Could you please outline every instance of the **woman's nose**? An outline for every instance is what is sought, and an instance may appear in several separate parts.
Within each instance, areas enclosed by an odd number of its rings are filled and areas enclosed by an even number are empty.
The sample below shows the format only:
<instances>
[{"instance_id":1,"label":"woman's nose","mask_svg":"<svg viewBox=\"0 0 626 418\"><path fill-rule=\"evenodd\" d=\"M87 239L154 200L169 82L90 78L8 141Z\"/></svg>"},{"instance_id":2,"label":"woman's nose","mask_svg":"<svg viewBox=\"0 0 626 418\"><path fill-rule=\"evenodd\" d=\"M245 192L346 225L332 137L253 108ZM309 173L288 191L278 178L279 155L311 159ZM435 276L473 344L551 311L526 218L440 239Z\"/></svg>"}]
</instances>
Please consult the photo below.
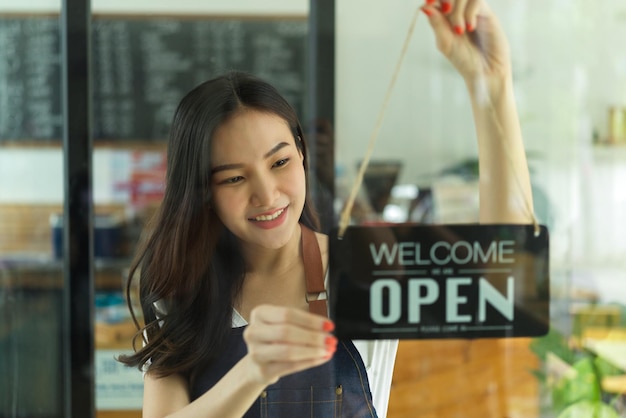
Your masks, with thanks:
<instances>
[{"instance_id":1,"label":"woman's nose","mask_svg":"<svg viewBox=\"0 0 626 418\"><path fill-rule=\"evenodd\" d=\"M265 206L270 207L274 203L278 193L276 182L271 176L260 176L253 182L253 186L251 196L251 201L254 206L261 207Z\"/></svg>"}]
</instances>

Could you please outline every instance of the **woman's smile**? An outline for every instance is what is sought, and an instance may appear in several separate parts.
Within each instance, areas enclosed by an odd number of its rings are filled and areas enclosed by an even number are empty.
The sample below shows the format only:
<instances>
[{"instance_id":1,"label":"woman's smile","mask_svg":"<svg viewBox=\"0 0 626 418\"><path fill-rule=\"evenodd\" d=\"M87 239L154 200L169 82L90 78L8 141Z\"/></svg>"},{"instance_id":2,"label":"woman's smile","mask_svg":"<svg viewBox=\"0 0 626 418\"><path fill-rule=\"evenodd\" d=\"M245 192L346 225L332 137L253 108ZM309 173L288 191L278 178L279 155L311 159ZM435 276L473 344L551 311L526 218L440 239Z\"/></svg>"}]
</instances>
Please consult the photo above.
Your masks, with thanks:
<instances>
[{"instance_id":1,"label":"woman's smile","mask_svg":"<svg viewBox=\"0 0 626 418\"><path fill-rule=\"evenodd\" d=\"M263 214L250 219L248 220L252 221L254 225L264 229L271 229L281 225L286 218L288 207L285 207L272 212L267 214Z\"/></svg>"}]
</instances>

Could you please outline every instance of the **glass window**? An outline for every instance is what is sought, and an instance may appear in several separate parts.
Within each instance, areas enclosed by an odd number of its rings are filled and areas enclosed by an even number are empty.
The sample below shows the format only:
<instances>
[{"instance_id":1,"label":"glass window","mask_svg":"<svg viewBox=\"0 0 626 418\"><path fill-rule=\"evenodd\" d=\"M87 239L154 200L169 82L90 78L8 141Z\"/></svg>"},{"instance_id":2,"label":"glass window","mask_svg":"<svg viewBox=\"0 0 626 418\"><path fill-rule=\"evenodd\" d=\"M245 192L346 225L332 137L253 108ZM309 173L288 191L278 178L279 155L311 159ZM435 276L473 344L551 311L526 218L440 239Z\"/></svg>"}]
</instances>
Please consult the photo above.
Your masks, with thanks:
<instances>
[{"instance_id":1,"label":"glass window","mask_svg":"<svg viewBox=\"0 0 626 418\"><path fill-rule=\"evenodd\" d=\"M623 4L614 0L592 5L581 2L512 2L492 0L488 2L500 21L510 46L513 84L530 172L535 216L550 231L550 332L546 337L513 339L400 341L388 416L392 417L427 415L442 417L556 416L564 411L591 416L589 404L610 411L608 417L624 414L623 395L626 391L624 276L624 194L625 157L626 56L618 45L625 31ZM427 15L420 13L381 124L374 151L350 219L355 224L399 222L436 223L476 222L478 218L478 146L472 108L465 81L438 49ZM340 1L336 3L336 166L337 208L342 208L365 153L364 145L374 132L417 5L406 0L393 5L374 1ZM487 52L492 45L485 42L482 46Z\"/></svg>"},{"instance_id":2,"label":"glass window","mask_svg":"<svg viewBox=\"0 0 626 418\"><path fill-rule=\"evenodd\" d=\"M0 1L0 128L0 254L0 376L0 415L10 417L60 417L64 410L64 370L62 308L63 272L60 254L60 238L57 217L63 211L63 154L61 148L61 76L59 63L60 45L59 3L51 2L44 12L13 10L14 4Z\"/></svg>"}]
</instances>

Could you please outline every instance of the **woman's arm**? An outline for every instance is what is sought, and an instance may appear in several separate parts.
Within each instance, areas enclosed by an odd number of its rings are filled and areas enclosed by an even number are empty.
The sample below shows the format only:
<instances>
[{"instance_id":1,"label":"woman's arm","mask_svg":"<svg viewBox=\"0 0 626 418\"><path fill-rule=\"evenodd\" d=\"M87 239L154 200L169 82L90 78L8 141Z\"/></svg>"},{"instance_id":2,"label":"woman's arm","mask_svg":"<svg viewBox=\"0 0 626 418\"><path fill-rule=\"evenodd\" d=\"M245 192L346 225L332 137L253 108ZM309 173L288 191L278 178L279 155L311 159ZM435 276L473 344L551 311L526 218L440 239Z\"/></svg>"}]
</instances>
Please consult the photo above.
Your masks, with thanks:
<instances>
[{"instance_id":1,"label":"woman's arm","mask_svg":"<svg viewBox=\"0 0 626 418\"><path fill-rule=\"evenodd\" d=\"M452 0L439 2L433 1L423 7L435 34L438 49L449 59L465 80L470 96L478 141L480 178L480 221L495 223L532 223L534 219L530 180L513 89L509 49L506 37L496 17L484 0Z\"/></svg>"},{"instance_id":2,"label":"woman's arm","mask_svg":"<svg viewBox=\"0 0 626 418\"><path fill-rule=\"evenodd\" d=\"M492 108L483 103L479 93L469 87L479 145L479 159L480 179L479 183L480 203L480 223L532 223L534 214L529 173L516 108L511 79L502 79L500 84L489 93Z\"/></svg>"},{"instance_id":3,"label":"woman's arm","mask_svg":"<svg viewBox=\"0 0 626 418\"><path fill-rule=\"evenodd\" d=\"M217 417L221 418L240 417L250 408L266 386L275 382L282 376L320 365L328 361L336 349L337 339L329 333L335 328L327 318L293 308L264 305L256 308L251 312L249 324L244 332L244 338L248 352L215 386L194 401L190 402L188 385L184 378L178 375L157 378L147 371L144 384L143 418L161 418L165 417L178 418L190 417L199 418Z\"/></svg>"}]
</instances>

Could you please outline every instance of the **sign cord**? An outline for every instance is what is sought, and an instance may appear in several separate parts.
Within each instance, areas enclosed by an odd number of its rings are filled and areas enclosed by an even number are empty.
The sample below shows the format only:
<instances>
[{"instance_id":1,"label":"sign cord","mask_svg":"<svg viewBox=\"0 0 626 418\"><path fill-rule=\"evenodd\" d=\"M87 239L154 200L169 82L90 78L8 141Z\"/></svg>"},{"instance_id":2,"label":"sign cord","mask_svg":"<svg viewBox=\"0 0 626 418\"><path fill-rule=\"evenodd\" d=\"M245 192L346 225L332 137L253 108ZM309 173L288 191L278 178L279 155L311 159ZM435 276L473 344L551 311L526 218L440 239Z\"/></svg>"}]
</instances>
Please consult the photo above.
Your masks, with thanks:
<instances>
[{"instance_id":1,"label":"sign cord","mask_svg":"<svg viewBox=\"0 0 626 418\"><path fill-rule=\"evenodd\" d=\"M392 78L386 92L382 106L379 112L375 126L371 134L365 155L360 165L358 173L340 217L339 222L338 238L342 238L349 224L351 212L359 189L363 180L364 174L372 154L375 143L377 137L394 87L412 36L420 10L419 6L415 12L410 24L396 67L392 75Z\"/></svg>"}]
</instances>

